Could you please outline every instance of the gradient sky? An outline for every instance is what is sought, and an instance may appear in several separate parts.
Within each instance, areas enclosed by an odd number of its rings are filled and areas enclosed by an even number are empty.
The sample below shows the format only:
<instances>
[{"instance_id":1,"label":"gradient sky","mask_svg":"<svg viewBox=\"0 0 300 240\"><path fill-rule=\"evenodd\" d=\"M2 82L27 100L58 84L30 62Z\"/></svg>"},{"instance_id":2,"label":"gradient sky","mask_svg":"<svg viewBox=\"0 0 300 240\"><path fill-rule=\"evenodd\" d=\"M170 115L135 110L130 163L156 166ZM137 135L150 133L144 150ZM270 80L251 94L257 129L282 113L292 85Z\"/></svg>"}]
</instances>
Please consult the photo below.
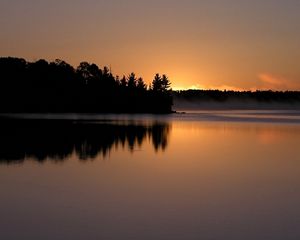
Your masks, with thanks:
<instances>
[{"instance_id":1,"label":"gradient sky","mask_svg":"<svg viewBox=\"0 0 300 240\"><path fill-rule=\"evenodd\" d=\"M81 61L94 62L100 66L111 66L114 74L123 75L133 71L142 76L149 83L156 72L165 73L171 78L173 89L184 88L253 89L300 90L300 0L159 0L24 0L0 0L0 55L23 57L30 61L42 58L49 60L60 58L75 66Z\"/></svg>"}]
</instances>

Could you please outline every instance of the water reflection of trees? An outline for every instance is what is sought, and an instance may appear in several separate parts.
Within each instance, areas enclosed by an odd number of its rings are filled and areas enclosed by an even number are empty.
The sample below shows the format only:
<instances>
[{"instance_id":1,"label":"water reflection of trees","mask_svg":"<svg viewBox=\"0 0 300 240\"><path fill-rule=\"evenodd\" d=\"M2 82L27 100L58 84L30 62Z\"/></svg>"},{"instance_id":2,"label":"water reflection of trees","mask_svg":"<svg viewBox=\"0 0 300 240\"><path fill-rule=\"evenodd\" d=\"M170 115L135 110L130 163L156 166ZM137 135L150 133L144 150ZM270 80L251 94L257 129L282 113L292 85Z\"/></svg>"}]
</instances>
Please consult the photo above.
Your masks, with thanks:
<instances>
[{"instance_id":1,"label":"water reflection of trees","mask_svg":"<svg viewBox=\"0 0 300 240\"><path fill-rule=\"evenodd\" d=\"M32 159L43 162L49 159L56 161L62 161L74 154L81 160L94 159L100 155L106 157L112 148L124 148L131 151L141 146L145 140L150 140L155 151L164 151L167 146L170 127L167 123L139 124L114 124L110 122L103 123L79 122L56 120L15 120L3 121L2 119L0 128L1 132L0 141L0 162L5 163L11 163L22 162L26 159Z\"/></svg>"}]
</instances>

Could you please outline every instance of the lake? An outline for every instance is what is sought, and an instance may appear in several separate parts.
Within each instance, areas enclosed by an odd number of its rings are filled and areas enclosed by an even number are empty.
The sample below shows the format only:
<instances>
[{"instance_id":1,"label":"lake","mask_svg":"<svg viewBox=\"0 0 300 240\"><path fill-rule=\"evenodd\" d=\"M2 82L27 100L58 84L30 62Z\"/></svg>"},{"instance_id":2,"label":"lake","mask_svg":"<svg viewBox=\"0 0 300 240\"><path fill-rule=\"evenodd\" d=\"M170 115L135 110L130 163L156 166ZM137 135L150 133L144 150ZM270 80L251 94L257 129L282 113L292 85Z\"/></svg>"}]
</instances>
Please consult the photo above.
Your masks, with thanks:
<instances>
[{"instance_id":1,"label":"lake","mask_svg":"<svg viewBox=\"0 0 300 240\"><path fill-rule=\"evenodd\" d=\"M0 239L62 239L149 240L244 239L283 240L300 239L300 111L197 111L178 114L157 116L153 115L19 115L23 120L3 118L0 122Z\"/></svg>"}]
</instances>

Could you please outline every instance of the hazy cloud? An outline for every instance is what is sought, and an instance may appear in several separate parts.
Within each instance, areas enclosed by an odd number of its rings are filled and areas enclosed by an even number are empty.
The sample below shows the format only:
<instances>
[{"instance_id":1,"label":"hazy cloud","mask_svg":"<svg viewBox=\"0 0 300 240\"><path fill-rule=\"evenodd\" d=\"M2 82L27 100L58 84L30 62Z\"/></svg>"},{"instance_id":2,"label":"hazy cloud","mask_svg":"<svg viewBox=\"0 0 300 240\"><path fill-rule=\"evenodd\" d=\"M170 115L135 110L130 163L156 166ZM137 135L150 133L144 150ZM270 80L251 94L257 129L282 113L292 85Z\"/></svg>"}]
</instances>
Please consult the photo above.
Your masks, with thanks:
<instances>
[{"instance_id":1,"label":"hazy cloud","mask_svg":"<svg viewBox=\"0 0 300 240\"><path fill-rule=\"evenodd\" d=\"M285 77L279 76L273 75L275 74L266 73L262 73L257 76L259 81L257 85L255 86L251 86L247 88L239 87L231 85L223 84L225 85L213 85L195 84L186 88L179 87L177 88L173 88L173 90L191 89L196 90L225 90L230 91L228 90L239 91L247 91L252 90L250 91L263 90L284 91L289 90L294 91L292 90L300 91L300 81L297 81L293 79L289 79Z\"/></svg>"},{"instance_id":2,"label":"hazy cloud","mask_svg":"<svg viewBox=\"0 0 300 240\"><path fill-rule=\"evenodd\" d=\"M276 76L272 74L268 73L262 73L258 75L258 77L261 83L260 84L257 88L256 86L255 89L268 90L282 90L280 91L289 90L300 90L300 82L280 76Z\"/></svg>"}]
</instances>

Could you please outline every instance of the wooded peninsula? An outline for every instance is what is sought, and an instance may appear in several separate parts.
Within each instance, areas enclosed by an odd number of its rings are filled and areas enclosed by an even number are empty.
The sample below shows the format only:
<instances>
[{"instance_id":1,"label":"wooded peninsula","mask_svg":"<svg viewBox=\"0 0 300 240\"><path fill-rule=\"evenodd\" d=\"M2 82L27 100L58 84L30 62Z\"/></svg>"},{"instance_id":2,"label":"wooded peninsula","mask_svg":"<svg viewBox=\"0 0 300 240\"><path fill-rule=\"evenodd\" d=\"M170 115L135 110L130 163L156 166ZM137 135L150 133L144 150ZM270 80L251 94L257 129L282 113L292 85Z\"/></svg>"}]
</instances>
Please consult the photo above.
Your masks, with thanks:
<instances>
[{"instance_id":1,"label":"wooded peninsula","mask_svg":"<svg viewBox=\"0 0 300 240\"><path fill-rule=\"evenodd\" d=\"M135 73L120 77L113 74L108 67L99 68L95 63L81 62L77 69L60 59L50 62L43 59L33 62L29 62L22 58L8 57L0 57L0 113L150 113L159 114L172 113L173 101L176 109L184 110L191 107L195 109L232 108L244 109L251 108L295 108L300 109L300 91L236 91L204 90L192 90L172 91L170 79L166 75L156 74L148 86L141 77L137 77Z\"/></svg>"},{"instance_id":2,"label":"wooded peninsula","mask_svg":"<svg viewBox=\"0 0 300 240\"><path fill-rule=\"evenodd\" d=\"M0 112L5 113L171 113L172 109L171 83L166 75L156 74L148 87L140 76L139 78L133 73L122 77L114 76L108 67L101 69L94 63L82 62L76 69L64 61L59 59L52 62L48 62L42 59L34 62L28 62L24 59L20 58L5 57L0 59L0 73L1 77L0 100Z\"/></svg>"}]
</instances>

